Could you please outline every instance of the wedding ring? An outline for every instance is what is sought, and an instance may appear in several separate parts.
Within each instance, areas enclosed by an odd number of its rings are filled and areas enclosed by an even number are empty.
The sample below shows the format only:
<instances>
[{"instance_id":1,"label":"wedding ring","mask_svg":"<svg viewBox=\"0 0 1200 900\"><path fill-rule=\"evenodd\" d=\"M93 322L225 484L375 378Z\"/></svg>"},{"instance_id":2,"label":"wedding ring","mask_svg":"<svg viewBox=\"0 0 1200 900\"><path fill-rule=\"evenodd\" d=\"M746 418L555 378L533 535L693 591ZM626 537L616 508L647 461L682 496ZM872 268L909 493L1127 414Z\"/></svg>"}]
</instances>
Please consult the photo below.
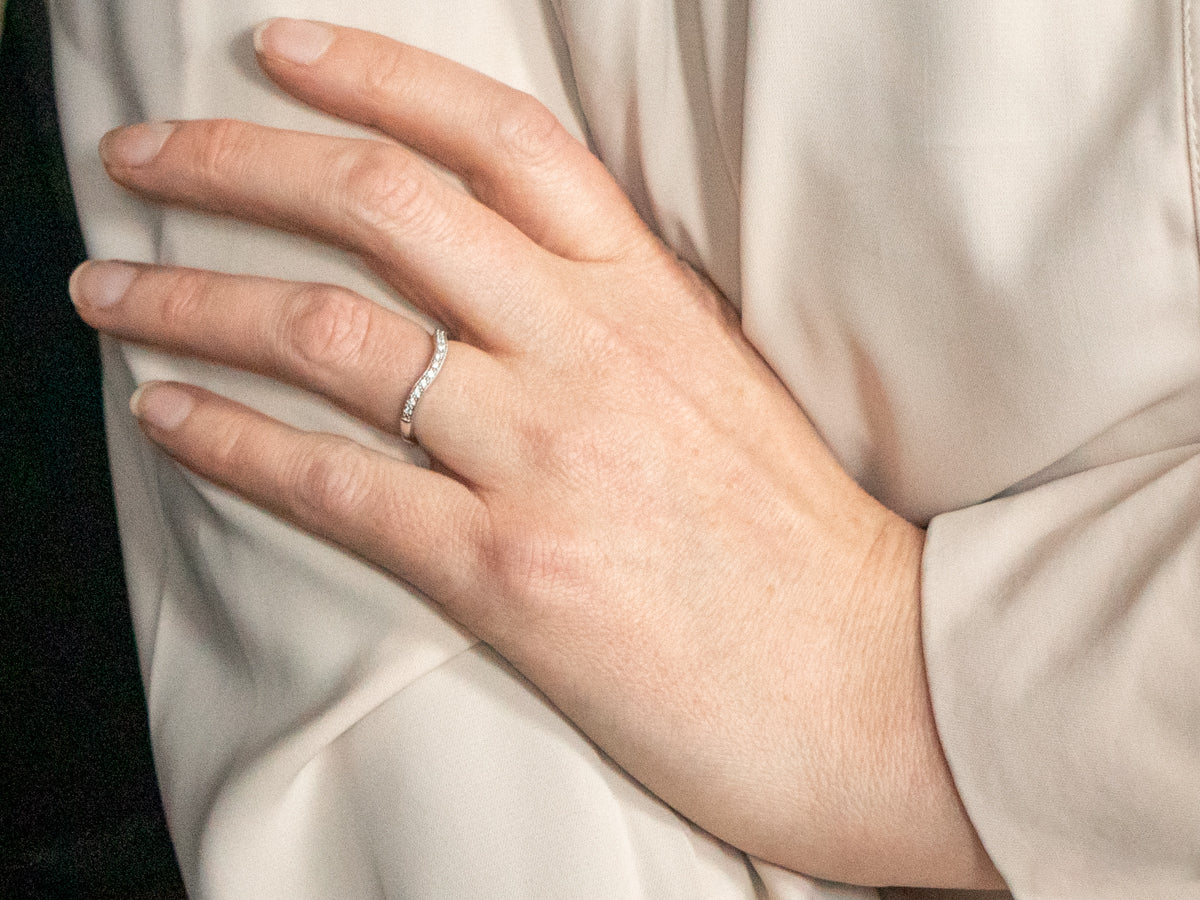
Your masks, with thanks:
<instances>
[{"instance_id":1,"label":"wedding ring","mask_svg":"<svg viewBox=\"0 0 1200 900\"><path fill-rule=\"evenodd\" d=\"M447 333L440 327L434 331L434 352L428 366L412 388L404 405L400 418L400 435L405 441L416 444L416 440L412 435L413 428L412 423L416 407L421 397L437 376L441 369L447 354Z\"/></svg>"}]
</instances>

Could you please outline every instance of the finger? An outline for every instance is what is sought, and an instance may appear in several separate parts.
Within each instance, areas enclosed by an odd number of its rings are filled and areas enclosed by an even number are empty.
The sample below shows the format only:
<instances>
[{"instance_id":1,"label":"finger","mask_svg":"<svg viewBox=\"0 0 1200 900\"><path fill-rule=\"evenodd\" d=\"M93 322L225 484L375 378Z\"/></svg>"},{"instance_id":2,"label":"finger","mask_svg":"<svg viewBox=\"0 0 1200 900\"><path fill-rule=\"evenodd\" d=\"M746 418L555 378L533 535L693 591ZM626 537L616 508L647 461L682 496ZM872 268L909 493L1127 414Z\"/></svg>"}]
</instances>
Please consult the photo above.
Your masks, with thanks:
<instances>
[{"instance_id":1,"label":"finger","mask_svg":"<svg viewBox=\"0 0 1200 900\"><path fill-rule=\"evenodd\" d=\"M226 275L195 269L134 265L117 262L86 262L72 276L69 290L82 316L91 326L124 339L273 377L320 394L378 429L398 434L400 413L411 389L428 365L432 351L431 337L420 325L351 291L331 285L290 282L266 278ZM505 400L511 387L507 371L498 361L468 345L453 344L453 356L422 399L413 423L425 449L470 481L489 484L504 462L498 456L510 418Z\"/></svg>"},{"instance_id":2,"label":"finger","mask_svg":"<svg viewBox=\"0 0 1200 900\"><path fill-rule=\"evenodd\" d=\"M154 199L226 215L316 237L363 255L397 290L457 333L485 346L514 346L538 317L530 308L541 294L534 279L539 263L552 258L501 217L443 180L410 151L389 142L338 138L272 129L231 120L139 124L109 133L101 143L101 154L112 177L130 189Z\"/></svg>"},{"instance_id":3,"label":"finger","mask_svg":"<svg viewBox=\"0 0 1200 900\"><path fill-rule=\"evenodd\" d=\"M461 176L476 195L544 247L567 258L597 260L618 257L630 241L642 238L647 230L620 189L592 153L565 130L548 108L528 95L445 58L366 31L292 19L275 19L261 25L254 38L263 68L281 87L313 106L352 121L370 125L440 162Z\"/></svg>"},{"instance_id":4,"label":"finger","mask_svg":"<svg viewBox=\"0 0 1200 900\"><path fill-rule=\"evenodd\" d=\"M483 506L469 488L440 474L390 458L342 437L299 431L241 405L195 387L169 383L149 383L136 393L130 404L148 436L189 469L310 532L323 537L400 576L430 596L453 603L455 598L473 596L480 581L477 561L486 520Z\"/></svg>"}]
</instances>

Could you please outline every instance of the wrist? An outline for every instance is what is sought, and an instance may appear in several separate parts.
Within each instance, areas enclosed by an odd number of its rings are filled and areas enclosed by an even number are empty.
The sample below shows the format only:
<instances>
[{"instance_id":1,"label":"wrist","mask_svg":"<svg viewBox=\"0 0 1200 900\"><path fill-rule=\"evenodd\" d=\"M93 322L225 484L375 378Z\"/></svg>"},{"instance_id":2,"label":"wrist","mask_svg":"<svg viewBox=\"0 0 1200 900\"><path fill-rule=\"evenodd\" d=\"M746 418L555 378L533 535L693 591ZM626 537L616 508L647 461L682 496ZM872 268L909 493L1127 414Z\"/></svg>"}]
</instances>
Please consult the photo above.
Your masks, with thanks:
<instances>
[{"instance_id":1,"label":"wrist","mask_svg":"<svg viewBox=\"0 0 1200 900\"><path fill-rule=\"evenodd\" d=\"M881 803L875 856L886 869L874 883L967 889L1001 888L1005 885L980 840L962 804L938 736L924 661L921 622L921 565L925 531L890 512L868 554L863 573L863 600L875 625L861 656L868 668L867 688L871 693L862 706L868 715L856 723L869 758L863 771L872 772Z\"/></svg>"}]
</instances>

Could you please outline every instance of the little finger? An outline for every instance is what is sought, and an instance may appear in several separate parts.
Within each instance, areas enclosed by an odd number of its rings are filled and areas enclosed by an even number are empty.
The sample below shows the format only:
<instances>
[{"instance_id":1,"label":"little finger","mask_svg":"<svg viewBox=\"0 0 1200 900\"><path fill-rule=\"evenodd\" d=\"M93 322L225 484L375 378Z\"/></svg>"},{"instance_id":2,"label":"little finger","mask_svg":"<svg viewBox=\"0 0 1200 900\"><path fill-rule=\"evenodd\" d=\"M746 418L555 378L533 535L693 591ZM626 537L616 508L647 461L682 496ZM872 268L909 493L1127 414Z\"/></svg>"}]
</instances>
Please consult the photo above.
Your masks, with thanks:
<instances>
[{"instance_id":1,"label":"little finger","mask_svg":"<svg viewBox=\"0 0 1200 900\"><path fill-rule=\"evenodd\" d=\"M348 439L296 430L249 408L193 386L156 382L142 386L130 402L147 435L187 469L273 512L305 530L325 538L394 573L453 609L454 598L472 596L479 581L478 548L488 525L483 504L469 488L451 478L374 452Z\"/></svg>"}]
</instances>

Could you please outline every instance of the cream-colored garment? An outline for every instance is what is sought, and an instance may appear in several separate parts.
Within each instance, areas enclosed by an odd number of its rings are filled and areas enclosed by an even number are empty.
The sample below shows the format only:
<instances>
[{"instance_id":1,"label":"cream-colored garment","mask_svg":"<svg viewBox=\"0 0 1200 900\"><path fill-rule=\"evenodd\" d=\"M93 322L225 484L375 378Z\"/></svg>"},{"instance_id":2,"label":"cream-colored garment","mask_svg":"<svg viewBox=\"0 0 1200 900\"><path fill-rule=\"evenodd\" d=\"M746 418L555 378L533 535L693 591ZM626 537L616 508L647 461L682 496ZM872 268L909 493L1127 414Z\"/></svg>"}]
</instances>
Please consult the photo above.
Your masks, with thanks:
<instances>
[{"instance_id":1,"label":"cream-colored garment","mask_svg":"<svg viewBox=\"0 0 1200 900\"><path fill-rule=\"evenodd\" d=\"M448 54L536 94L593 145L663 237L742 306L745 327L857 480L894 509L930 527L924 597L931 690L951 768L982 838L1018 898L1200 897L1200 316L1189 2L1174 0L960 0L696 0L671 4L644 0L469 0L451 5L424 0L113 0L51 0L64 137L90 253L345 283L387 304L394 300L346 256L287 236L137 204L105 182L93 146L107 127L144 118L237 116L289 127L346 130L282 97L253 68L248 29L270 14L306 15L370 28ZM397 453L403 450L313 399L268 381L105 342L106 400L120 519L160 779L189 891L201 898L424 897L568 898L873 897L874 891L825 885L748 860L688 825L622 774L501 661L400 585L178 470L143 442L124 407L135 382L164 376L200 382L304 427L337 430Z\"/></svg>"}]
</instances>

